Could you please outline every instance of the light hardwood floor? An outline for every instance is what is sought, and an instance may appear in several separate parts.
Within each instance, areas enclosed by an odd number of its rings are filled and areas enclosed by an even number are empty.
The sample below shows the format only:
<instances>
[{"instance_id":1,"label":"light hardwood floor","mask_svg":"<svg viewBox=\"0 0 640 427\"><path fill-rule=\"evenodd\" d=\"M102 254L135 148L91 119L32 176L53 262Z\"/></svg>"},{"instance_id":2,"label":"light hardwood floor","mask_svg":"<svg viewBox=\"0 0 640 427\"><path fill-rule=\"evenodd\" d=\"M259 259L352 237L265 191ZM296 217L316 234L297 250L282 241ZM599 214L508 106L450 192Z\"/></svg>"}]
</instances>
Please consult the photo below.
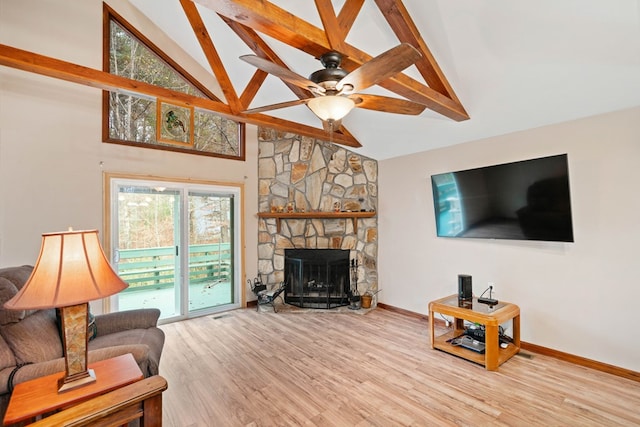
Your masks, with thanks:
<instances>
[{"instance_id":1,"label":"light hardwood floor","mask_svg":"<svg viewBox=\"0 0 640 427\"><path fill-rule=\"evenodd\" d=\"M159 372L168 380L169 388L164 394L164 425L177 427L198 426L570 426L640 426L640 383L543 356L524 352L502 365L498 372L487 372L480 366L430 348L427 321L382 309L376 309L365 315L350 313L270 313L243 309L161 326L167 337Z\"/></svg>"}]
</instances>

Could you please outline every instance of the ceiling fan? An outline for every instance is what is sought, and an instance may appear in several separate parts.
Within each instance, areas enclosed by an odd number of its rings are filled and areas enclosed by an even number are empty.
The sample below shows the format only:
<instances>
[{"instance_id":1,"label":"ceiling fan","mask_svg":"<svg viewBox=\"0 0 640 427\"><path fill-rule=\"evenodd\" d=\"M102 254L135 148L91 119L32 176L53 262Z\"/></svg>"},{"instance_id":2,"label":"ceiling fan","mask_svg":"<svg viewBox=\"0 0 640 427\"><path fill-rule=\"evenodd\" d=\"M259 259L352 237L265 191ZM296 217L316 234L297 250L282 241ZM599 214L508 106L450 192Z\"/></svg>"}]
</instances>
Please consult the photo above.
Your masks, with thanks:
<instances>
[{"instance_id":1,"label":"ceiling fan","mask_svg":"<svg viewBox=\"0 0 640 427\"><path fill-rule=\"evenodd\" d=\"M328 130L339 129L341 120L355 107L392 113L414 115L420 114L426 107L421 104L406 100L377 95L357 93L400 72L417 61L421 56L420 52L408 43L403 43L375 57L349 73L341 68L342 55L334 51L327 52L319 58L325 68L312 73L308 79L288 69L256 55L244 55L239 58L256 67L285 81L310 91L315 96L302 99L274 104L247 110L243 113L256 113L305 104L323 121L323 126Z\"/></svg>"}]
</instances>

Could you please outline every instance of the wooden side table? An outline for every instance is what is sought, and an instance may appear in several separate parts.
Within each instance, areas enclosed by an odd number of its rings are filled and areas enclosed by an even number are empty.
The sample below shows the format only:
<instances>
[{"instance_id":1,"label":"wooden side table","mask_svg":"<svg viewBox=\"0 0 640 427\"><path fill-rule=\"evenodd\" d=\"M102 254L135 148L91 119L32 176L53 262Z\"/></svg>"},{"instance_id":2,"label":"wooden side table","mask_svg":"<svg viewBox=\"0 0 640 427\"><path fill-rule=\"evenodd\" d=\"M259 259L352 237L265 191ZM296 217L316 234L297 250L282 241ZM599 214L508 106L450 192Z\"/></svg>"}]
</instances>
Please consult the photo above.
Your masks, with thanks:
<instances>
[{"instance_id":1,"label":"wooden side table","mask_svg":"<svg viewBox=\"0 0 640 427\"><path fill-rule=\"evenodd\" d=\"M131 353L94 363L88 366L95 371L96 381L87 385L58 394L58 379L65 373L58 373L35 379L16 385L11 396L5 416L4 421L5 426L24 421L28 422L43 414L51 413L60 409L69 407L92 398L143 379L143 375Z\"/></svg>"},{"instance_id":2,"label":"wooden side table","mask_svg":"<svg viewBox=\"0 0 640 427\"><path fill-rule=\"evenodd\" d=\"M492 307L486 304L479 303L475 297L470 303L458 303L458 295L456 294L429 303L429 316L431 340L431 347L466 359L482 365L488 370L494 371L503 363L519 352L520 348L520 310L517 305L506 302L500 302ZM477 323L485 326L485 355L467 349L452 345L449 340L464 334L464 320ZM434 312L454 317L453 325L454 329L442 335L436 336L435 331ZM499 326L511 320L513 333L511 343L504 349L499 346Z\"/></svg>"}]
</instances>

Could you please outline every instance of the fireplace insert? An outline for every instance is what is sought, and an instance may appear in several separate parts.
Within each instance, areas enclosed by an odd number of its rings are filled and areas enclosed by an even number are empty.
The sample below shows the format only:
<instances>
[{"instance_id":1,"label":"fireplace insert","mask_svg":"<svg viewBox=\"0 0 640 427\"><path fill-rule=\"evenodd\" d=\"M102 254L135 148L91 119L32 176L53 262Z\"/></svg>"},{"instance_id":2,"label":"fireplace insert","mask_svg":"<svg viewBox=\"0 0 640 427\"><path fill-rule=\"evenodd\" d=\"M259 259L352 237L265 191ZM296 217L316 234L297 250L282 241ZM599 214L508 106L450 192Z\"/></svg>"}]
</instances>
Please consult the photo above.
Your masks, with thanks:
<instances>
[{"instance_id":1,"label":"fireplace insert","mask_svg":"<svg viewBox=\"0 0 640 427\"><path fill-rule=\"evenodd\" d=\"M299 307L310 308L333 308L349 304L348 293L350 289L349 250L331 249L285 249L285 302Z\"/></svg>"}]
</instances>

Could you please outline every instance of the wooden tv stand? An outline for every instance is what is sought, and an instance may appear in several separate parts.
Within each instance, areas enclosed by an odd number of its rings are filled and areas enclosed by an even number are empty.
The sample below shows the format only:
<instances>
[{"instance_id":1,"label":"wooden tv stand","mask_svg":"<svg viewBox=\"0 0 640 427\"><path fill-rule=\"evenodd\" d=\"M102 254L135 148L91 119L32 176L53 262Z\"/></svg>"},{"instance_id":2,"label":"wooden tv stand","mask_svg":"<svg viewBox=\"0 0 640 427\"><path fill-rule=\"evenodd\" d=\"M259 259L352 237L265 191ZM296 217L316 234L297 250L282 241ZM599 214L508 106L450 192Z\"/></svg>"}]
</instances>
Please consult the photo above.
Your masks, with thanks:
<instances>
[{"instance_id":1,"label":"wooden tv stand","mask_svg":"<svg viewBox=\"0 0 640 427\"><path fill-rule=\"evenodd\" d=\"M519 352L520 348L520 310L517 305L501 301L496 305L492 307L486 304L479 303L476 298L466 303L459 303L457 294L429 302L429 317L431 341L431 347L463 358L482 365L488 370L495 371L502 364ZM464 320L485 326L485 354L478 353L461 347L452 345L448 340L462 335L465 329ZM453 317L453 330L441 335L435 336L434 312ZM507 348L501 348L499 344L499 326L512 320L512 342L508 344Z\"/></svg>"}]
</instances>

